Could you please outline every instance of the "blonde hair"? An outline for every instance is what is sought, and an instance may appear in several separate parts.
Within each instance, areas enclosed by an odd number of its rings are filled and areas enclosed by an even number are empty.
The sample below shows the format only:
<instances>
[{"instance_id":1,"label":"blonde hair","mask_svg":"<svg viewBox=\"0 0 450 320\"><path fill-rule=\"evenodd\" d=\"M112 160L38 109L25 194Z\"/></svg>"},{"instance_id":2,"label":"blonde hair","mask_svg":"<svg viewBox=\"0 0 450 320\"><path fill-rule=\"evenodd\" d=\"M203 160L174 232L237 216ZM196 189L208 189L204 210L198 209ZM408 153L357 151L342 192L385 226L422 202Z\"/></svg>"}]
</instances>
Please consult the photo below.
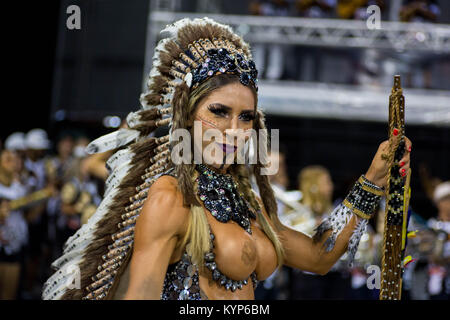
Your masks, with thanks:
<instances>
[{"instance_id":1,"label":"blonde hair","mask_svg":"<svg viewBox=\"0 0 450 320\"><path fill-rule=\"evenodd\" d=\"M322 214L329 210L332 206L331 198L325 197L319 192L319 188L318 183L319 178L324 175L329 175L329 171L325 167L318 165L312 165L306 167L301 170L298 176L298 189L302 192L302 196L301 203L307 206L316 214Z\"/></svg>"}]
</instances>

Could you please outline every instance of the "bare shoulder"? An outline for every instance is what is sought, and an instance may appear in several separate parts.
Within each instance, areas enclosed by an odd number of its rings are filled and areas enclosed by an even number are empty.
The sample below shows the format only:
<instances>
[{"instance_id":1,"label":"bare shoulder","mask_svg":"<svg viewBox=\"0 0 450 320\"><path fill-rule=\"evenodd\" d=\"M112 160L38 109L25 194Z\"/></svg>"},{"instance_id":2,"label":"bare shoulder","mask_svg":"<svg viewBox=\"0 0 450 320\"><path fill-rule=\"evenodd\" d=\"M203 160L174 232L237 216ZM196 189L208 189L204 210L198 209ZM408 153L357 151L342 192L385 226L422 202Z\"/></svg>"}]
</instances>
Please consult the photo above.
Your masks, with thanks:
<instances>
[{"instance_id":1,"label":"bare shoulder","mask_svg":"<svg viewBox=\"0 0 450 320\"><path fill-rule=\"evenodd\" d=\"M136 235L141 235L146 238L150 237L154 240L159 237L166 237L183 236L187 226L190 210L188 207L183 206L183 194L178 188L177 180L173 177L165 175L158 178L149 189L148 195L136 224Z\"/></svg>"}]
</instances>

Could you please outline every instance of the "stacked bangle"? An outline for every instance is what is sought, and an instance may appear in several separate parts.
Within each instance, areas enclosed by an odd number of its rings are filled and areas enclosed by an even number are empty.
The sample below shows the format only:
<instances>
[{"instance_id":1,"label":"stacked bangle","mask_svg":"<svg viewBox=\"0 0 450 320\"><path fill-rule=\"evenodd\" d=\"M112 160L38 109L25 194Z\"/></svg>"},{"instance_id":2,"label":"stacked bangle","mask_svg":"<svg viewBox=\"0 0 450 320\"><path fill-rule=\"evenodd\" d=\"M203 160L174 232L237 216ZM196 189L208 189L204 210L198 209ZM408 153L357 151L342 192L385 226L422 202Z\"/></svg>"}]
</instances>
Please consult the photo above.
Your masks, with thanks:
<instances>
[{"instance_id":1,"label":"stacked bangle","mask_svg":"<svg viewBox=\"0 0 450 320\"><path fill-rule=\"evenodd\" d=\"M370 219L375 213L377 209L379 201L384 194L384 189L377 186L371 182L363 175L362 175L355 184L352 189L343 202L343 204L354 212L355 214L364 219Z\"/></svg>"}]
</instances>

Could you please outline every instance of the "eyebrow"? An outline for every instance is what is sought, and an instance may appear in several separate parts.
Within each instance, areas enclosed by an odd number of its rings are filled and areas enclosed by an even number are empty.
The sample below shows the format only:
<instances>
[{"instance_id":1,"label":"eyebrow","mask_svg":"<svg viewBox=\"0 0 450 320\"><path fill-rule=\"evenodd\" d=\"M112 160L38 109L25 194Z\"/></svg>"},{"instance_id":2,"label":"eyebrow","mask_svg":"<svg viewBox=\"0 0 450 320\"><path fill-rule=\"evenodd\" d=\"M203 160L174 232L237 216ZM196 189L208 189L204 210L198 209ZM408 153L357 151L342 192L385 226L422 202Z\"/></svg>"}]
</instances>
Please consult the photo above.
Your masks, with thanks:
<instances>
[{"instance_id":1,"label":"eyebrow","mask_svg":"<svg viewBox=\"0 0 450 320\"><path fill-rule=\"evenodd\" d=\"M232 108L226 105L219 103L212 103L208 106L215 106L220 107L224 109L229 112L230 110L231 112ZM244 110L243 111L243 112L248 113L248 112L252 112L253 114L254 110L255 109L246 109Z\"/></svg>"}]
</instances>

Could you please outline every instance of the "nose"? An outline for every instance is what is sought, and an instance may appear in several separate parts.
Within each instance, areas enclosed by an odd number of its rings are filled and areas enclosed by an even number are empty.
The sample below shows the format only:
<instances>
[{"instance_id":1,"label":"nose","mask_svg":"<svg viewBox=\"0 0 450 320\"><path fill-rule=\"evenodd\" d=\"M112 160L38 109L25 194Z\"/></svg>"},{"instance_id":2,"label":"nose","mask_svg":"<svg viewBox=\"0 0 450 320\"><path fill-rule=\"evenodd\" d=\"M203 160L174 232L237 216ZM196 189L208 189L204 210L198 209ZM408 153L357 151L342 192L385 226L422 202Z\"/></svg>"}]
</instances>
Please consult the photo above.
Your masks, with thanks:
<instances>
[{"instance_id":1,"label":"nose","mask_svg":"<svg viewBox=\"0 0 450 320\"><path fill-rule=\"evenodd\" d=\"M239 125L238 116L234 116L231 121L230 125L230 129L233 130L239 129Z\"/></svg>"},{"instance_id":2,"label":"nose","mask_svg":"<svg viewBox=\"0 0 450 320\"><path fill-rule=\"evenodd\" d=\"M243 130L250 128L248 127L252 127L249 124L239 119L239 115L235 115L231 120L229 124L230 125L229 129L235 130L236 129L245 129Z\"/></svg>"}]
</instances>

